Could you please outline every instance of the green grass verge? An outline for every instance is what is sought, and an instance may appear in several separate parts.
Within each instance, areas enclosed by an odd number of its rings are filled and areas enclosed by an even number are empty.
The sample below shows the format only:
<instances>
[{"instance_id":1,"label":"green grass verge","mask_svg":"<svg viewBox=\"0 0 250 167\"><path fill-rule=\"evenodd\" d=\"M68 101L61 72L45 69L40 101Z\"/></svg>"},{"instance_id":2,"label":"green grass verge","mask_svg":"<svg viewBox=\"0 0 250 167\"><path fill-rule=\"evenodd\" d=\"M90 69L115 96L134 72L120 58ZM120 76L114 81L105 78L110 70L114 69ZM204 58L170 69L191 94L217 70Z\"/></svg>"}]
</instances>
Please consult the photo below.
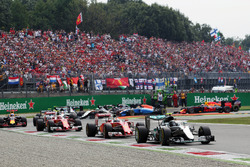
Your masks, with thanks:
<instances>
[{"instance_id":1,"label":"green grass verge","mask_svg":"<svg viewBox=\"0 0 250 167\"><path fill-rule=\"evenodd\" d=\"M242 110L250 110L250 106L243 106L239 109Z\"/></svg>"},{"instance_id":2,"label":"green grass verge","mask_svg":"<svg viewBox=\"0 0 250 167\"><path fill-rule=\"evenodd\" d=\"M250 161L250 158L233 158L236 160L249 161Z\"/></svg>"},{"instance_id":3,"label":"green grass verge","mask_svg":"<svg viewBox=\"0 0 250 167\"><path fill-rule=\"evenodd\" d=\"M250 125L250 117L241 117L237 118L227 118L207 119L194 120L190 120L187 122L200 123L214 123L229 124L243 124Z\"/></svg>"}]
</instances>

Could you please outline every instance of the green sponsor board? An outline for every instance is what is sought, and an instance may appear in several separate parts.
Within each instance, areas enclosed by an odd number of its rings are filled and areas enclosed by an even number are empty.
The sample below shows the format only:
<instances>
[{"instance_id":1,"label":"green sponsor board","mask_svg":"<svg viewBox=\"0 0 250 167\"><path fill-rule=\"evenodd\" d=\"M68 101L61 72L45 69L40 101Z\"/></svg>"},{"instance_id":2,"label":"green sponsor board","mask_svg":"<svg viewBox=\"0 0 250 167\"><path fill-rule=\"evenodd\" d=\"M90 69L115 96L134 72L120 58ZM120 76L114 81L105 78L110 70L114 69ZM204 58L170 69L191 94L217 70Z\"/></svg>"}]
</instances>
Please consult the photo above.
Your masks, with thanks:
<instances>
[{"instance_id":1,"label":"green sponsor board","mask_svg":"<svg viewBox=\"0 0 250 167\"><path fill-rule=\"evenodd\" d=\"M29 98L21 98L5 99L1 99L0 102L0 114L5 114L7 110L18 110L19 114L20 113L39 112L41 110L45 110L49 108L53 108L55 106L83 106L84 109L91 109L95 108L99 105L114 104L141 104L145 103L150 104L151 97L147 94L124 95L126 94L123 95L104 95L82 96L71 96L55 97L51 97Z\"/></svg>"},{"instance_id":2,"label":"green sponsor board","mask_svg":"<svg viewBox=\"0 0 250 167\"><path fill-rule=\"evenodd\" d=\"M250 93L191 93L187 94L187 105L189 106L193 106L202 104L206 102L217 101L225 101L240 100L242 104L242 106L250 106Z\"/></svg>"}]
</instances>

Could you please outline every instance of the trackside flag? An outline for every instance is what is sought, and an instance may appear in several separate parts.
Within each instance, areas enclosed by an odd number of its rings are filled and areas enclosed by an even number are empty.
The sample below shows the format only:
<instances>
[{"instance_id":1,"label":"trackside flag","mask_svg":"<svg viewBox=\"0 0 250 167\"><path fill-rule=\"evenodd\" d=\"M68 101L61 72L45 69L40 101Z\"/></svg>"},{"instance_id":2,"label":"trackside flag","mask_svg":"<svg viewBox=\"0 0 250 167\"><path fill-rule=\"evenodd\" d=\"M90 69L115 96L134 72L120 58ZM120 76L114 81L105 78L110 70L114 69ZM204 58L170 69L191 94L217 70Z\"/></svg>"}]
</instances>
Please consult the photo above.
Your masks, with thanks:
<instances>
[{"instance_id":1,"label":"trackside flag","mask_svg":"<svg viewBox=\"0 0 250 167\"><path fill-rule=\"evenodd\" d=\"M129 86L129 83L128 78L106 78L106 83L107 87L114 88L120 87Z\"/></svg>"},{"instance_id":2,"label":"trackside flag","mask_svg":"<svg viewBox=\"0 0 250 167\"><path fill-rule=\"evenodd\" d=\"M76 30L75 34L77 34L78 36L79 32L79 29L76 25Z\"/></svg>"},{"instance_id":3,"label":"trackside flag","mask_svg":"<svg viewBox=\"0 0 250 167\"><path fill-rule=\"evenodd\" d=\"M217 34L218 30L219 29L214 28L214 29L210 31L210 35L213 36Z\"/></svg>"},{"instance_id":4,"label":"trackside flag","mask_svg":"<svg viewBox=\"0 0 250 167\"><path fill-rule=\"evenodd\" d=\"M83 81L84 81L84 76L82 75L80 75L80 80Z\"/></svg>"},{"instance_id":5,"label":"trackside flag","mask_svg":"<svg viewBox=\"0 0 250 167\"><path fill-rule=\"evenodd\" d=\"M8 80L8 84L14 84L12 85L16 84L19 84L19 77L9 77Z\"/></svg>"},{"instance_id":6,"label":"trackside flag","mask_svg":"<svg viewBox=\"0 0 250 167\"><path fill-rule=\"evenodd\" d=\"M57 76L55 75L47 75L47 81L48 79L51 83L56 82L57 82Z\"/></svg>"},{"instance_id":7,"label":"trackside flag","mask_svg":"<svg viewBox=\"0 0 250 167\"><path fill-rule=\"evenodd\" d=\"M78 16L76 21L76 25L78 25L83 21L82 18L82 11Z\"/></svg>"},{"instance_id":8,"label":"trackside flag","mask_svg":"<svg viewBox=\"0 0 250 167\"><path fill-rule=\"evenodd\" d=\"M63 84L60 77L57 75L56 77L57 81L59 84L59 86L62 86Z\"/></svg>"}]
</instances>

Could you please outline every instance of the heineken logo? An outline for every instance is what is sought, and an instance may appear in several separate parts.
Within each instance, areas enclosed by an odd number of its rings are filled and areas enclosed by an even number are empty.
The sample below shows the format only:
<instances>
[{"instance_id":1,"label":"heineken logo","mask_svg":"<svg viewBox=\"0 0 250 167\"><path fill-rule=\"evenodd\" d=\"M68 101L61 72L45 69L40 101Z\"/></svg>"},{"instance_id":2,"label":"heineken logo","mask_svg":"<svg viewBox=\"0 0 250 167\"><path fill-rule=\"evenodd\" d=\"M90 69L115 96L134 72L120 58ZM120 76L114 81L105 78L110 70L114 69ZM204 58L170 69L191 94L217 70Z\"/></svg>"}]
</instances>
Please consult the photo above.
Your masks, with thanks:
<instances>
[{"instance_id":1,"label":"heineken logo","mask_svg":"<svg viewBox=\"0 0 250 167\"><path fill-rule=\"evenodd\" d=\"M220 101L229 101L229 95L225 96L227 97L221 97L217 96L211 97L202 96L204 97L200 96L194 96L195 100L194 98L195 102L193 103L203 103L207 102Z\"/></svg>"},{"instance_id":2,"label":"heineken logo","mask_svg":"<svg viewBox=\"0 0 250 167\"><path fill-rule=\"evenodd\" d=\"M89 102L90 100L89 99L87 100L79 99L81 100L77 100L71 99L73 100L69 99L66 99L66 105L69 106L73 107L74 106L89 106L90 105Z\"/></svg>"},{"instance_id":3,"label":"heineken logo","mask_svg":"<svg viewBox=\"0 0 250 167\"><path fill-rule=\"evenodd\" d=\"M141 98L139 99L133 98L133 99L122 97L122 104L126 105L131 104L141 104Z\"/></svg>"},{"instance_id":4,"label":"heineken logo","mask_svg":"<svg viewBox=\"0 0 250 167\"><path fill-rule=\"evenodd\" d=\"M14 102L16 103L12 103L6 102L8 103L0 102L0 111L5 110L17 110L24 109L28 109L27 104L28 104L26 100L24 103Z\"/></svg>"}]
</instances>

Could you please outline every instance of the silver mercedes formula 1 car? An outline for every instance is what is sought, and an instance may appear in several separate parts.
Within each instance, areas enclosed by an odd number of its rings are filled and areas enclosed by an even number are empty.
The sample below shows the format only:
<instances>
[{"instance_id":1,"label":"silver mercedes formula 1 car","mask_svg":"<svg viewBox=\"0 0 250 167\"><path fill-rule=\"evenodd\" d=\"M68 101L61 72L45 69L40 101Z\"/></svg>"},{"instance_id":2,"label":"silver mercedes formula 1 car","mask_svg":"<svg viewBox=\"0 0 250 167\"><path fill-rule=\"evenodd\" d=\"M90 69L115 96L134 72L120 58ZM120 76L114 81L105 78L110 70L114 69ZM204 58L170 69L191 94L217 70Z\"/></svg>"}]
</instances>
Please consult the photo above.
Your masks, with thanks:
<instances>
[{"instance_id":1,"label":"silver mercedes formula 1 car","mask_svg":"<svg viewBox=\"0 0 250 167\"><path fill-rule=\"evenodd\" d=\"M203 144L208 144L212 141L215 141L215 137L211 134L210 128L206 126L200 126L197 132L194 127L192 128L184 121L177 121L170 115L168 116L146 116L145 119L145 126L137 126L135 130L135 140L139 143L145 143L148 141L156 141L160 143L162 145L169 145L172 143L185 143L200 142ZM150 129L150 119L158 120L158 126L153 129ZM197 136L199 137L194 137Z\"/></svg>"}]
</instances>

